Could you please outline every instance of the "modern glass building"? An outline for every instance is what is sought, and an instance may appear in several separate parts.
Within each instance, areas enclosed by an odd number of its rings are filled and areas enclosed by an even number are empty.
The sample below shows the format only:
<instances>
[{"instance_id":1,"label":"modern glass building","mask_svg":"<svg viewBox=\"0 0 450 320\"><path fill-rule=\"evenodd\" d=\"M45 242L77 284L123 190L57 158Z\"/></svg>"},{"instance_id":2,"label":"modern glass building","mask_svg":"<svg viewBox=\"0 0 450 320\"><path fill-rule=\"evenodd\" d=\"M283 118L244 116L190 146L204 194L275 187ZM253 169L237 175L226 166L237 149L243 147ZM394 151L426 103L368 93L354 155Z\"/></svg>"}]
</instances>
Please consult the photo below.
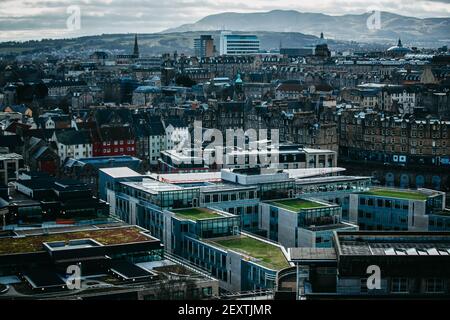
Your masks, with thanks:
<instances>
[{"instance_id":1,"label":"modern glass building","mask_svg":"<svg viewBox=\"0 0 450 320\"><path fill-rule=\"evenodd\" d=\"M287 248L298 247L331 247L332 241L333 231L350 230L358 230L358 226L341 221L342 211L340 205L332 204L320 200L310 199L298 199L294 198L263 202L260 205L260 229L266 230L269 239L278 242Z\"/></svg>"},{"instance_id":2,"label":"modern glass building","mask_svg":"<svg viewBox=\"0 0 450 320\"><path fill-rule=\"evenodd\" d=\"M165 217L171 216L171 224L166 224L164 240L167 249L172 253L182 257L194 265L206 271L220 281L220 288L231 292L268 289L274 288L277 271L290 266L286 258L284 248L274 243L240 231L240 217L209 208L191 208L164 212Z\"/></svg>"},{"instance_id":3,"label":"modern glass building","mask_svg":"<svg viewBox=\"0 0 450 320\"><path fill-rule=\"evenodd\" d=\"M161 240L167 252L178 257L187 264L204 271L220 281L220 287L227 291L241 291L273 288L276 274L290 266L284 258L287 248L327 249L332 247L334 232L347 232L360 230L358 224L365 228L381 225L380 230L404 230L401 228L426 228L438 230L448 227L447 219L450 215L445 209L444 193L424 189L409 191L394 189L377 189L371 187L371 179L367 177L323 176L324 169L224 169L220 172L173 174L151 174L145 177L125 168L100 169L99 187L105 189L101 192L110 204L111 214L128 223L138 225L150 230L151 235Z\"/></svg>"},{"instance_id":4,"label":"modern glass building","mask_svg":"<svg viewBox=\"0 0 450 320\"><path fill-rule=\"evenodd\" d=\"M244 55L257 54L260 50L260 41L256 35L243 35L231 34L231 32L222 32L220 38L220 55Z\"/></svg>"},{"instance_id":5,"label":"modern glass building","mask_svg":"<svg viewBox=\"0 0 450 320\"><path fill-rule=\"evenodd\" d=\"M198 57L202 58L209 57L213 57L215 49L214 44L214 40L211 35L201 35L200 38L194 39L194 47L195 55Z\"/></svg>"},{"instance_id":6,"label":"modern glass building","mask_svg":"<svg viewBox=\"0 0 450 320\"><path fill-rule=\"evenodd\" d=\"M350 195L349 208L349 220L359 225L362 230L424 231L439 231L450 230L450 214L445 208L445 193L427 189L407 190L384 188L376 188L369 191Z\"/></svg>"},{"instance_id":7,"label":"modern glass building","mask_svg":"<svg viewBox=\"0 0 450 320\"><path fill-rule=\"evenodd\" d=\"M332 248L323 249L289 248L289 257L291 262L295 263L296 267L283 270L278 277L278 289L280 293L296 296L294 288L298 287L300 296L305 300L324 299L347 299L351 298L364 299L432 299L436 298L448 300L450 293L450 232L416 232L388 231L384 232L368 231L334 233ZM375 266L381 269L378 288L368 284L373 284L369 278L374 272L368 272L369 268Z\"/></svg>"}]
</instances>

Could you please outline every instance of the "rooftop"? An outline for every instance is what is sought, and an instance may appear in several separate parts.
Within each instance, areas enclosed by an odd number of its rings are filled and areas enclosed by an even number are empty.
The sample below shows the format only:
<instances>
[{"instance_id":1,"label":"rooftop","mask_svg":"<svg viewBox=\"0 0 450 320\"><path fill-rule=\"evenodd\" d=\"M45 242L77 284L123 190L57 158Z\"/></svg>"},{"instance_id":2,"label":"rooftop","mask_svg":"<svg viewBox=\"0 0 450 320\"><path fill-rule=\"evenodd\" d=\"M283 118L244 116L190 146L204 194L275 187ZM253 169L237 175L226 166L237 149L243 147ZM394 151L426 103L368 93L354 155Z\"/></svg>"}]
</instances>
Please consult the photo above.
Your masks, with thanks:
<instances>
[{"instance_id":1,"label":"rooftop","mask_svg":"<svg viewBox=\"0 0 450 320\"><path fill-rule=\"evenodd\" d=\"M292 261L296 260L307 261L330 260L336 260L336 254L334 248L289 248L289 252L290 260Z\"/></svg>"},{"instance_id":2,"label":"rooftop","mask_svg":"<svg viewBox=\"0 0 450 320\"><path fill-rule=\"evenodd\" d=\"M325 207L327 206L324 204L308 200L298 199L288 199L286 200L280 200L269 202L273 205L276 206L293 211L297 212L301 210L307 209L311 209Z\"/></svg>"},{"instance_id":3,"label":"rooftop","mask_svg":"<svg viewBox=\"0 0 450 320\"><path fill-rule=\"evenodd\" d=\"M0 161L13 159L17 159L19 160L23 159L22 155L21 155L14 153L8 153L6 154L1 154L0 157Z\"/></svg>"},{"instance_id":4,"label":"rooftop","mask_svg":"<svg viewBox=\"0 0 450 320\"><path fill-rule=\"evenodd\" d=\"M286 268L290 266L285 256L280 247L258 239L243 235L236 236L225 238L216 239L210 242L226 249L233 250L251 258L258 259L255 262L259 263L264 266L273 269L278 270Z\"/></svg>"},{"instance_id":5,"label":"rooftop","mask_svg":"<svg viewBox=\"0 0 450 320\"><path fill-rule=\"evenodd\" d=\"M335 235L335 239L340 255L351 256L425 256L450 256L450 232L341 232Z\"/></svg>"},{"instance_id":6,"label":"rooftop","mask_svg":"<svg viewBox=\"0 0 450 320\"><path fill-rule=\"evenodd\" d=\"M379 189L375 189L375 190L368 191L361 194L383 197L386 197L402 199L413 200L427 200L428 196L418 191L404 190Z\"/></svg>"},{"instance_id":7,"label":"rooftop","mask_svg":"<svg viewBox=\"0 0 450 320\"><path fill-rule=\"evenodd\" d=\"M67 241L85 239L92 239L103 245L115 245L148 241L152 239L147 235L143 234L141 229L136 227L123 227L119 228L97 229L90 230L60 233L35 235L22 237L2 238L0 240L0 255L30 253L43 251L43 243L62 241Z\"/></svg>"},{"instance_id":8,"label":"rooftop","mask_svg":"<svg viewBox=\"0 0 450 320\"><path fill-rule=\"evenodd\" d=\"M173 212L175 213L177 217L185 219L193 220L194 221L206 219L220 218L224 217L223 216L212 210L207 208L191 208L187 209L175 210Z\"/></svg>"},{"instance_id":9,"label":"rooftop","mask_svg":"<svg viewBox=\"0 0 450 320\"><path fill-rule=\"evenodd\" d=\"M138 173L131 169L127 167L121 167L117 168L107 168L99 170L111 176L114 178L118 178L137 177L142 175Z\"/></svg>"},{"instance_id":10,"label":"rooftop","mask_svg":"<svg viewBox=\"0 0 450 320\"><path fill-rule=\"evenodd\" d=\"M144 192L152 194L157 195L162 192L174 191L178 191L182 190L187 189L177 185L158 181L152 180L153 179L144 178L142 181L138 182L122 182L123 185L130 186L130 187L138 189Z\"/></svg>"},{"instance_id":11,"label":"rooftop","mask_svg":"<svg viewBox=\"0 0 450 320\"><path fill-rule=\"evenodd\" d=\"M204 182L221 181L221 172L195 172L197 173L193 173L159 174L150 174L150 176L156 180L169 183L183 183Z\"/></svg>"}]
</instances>

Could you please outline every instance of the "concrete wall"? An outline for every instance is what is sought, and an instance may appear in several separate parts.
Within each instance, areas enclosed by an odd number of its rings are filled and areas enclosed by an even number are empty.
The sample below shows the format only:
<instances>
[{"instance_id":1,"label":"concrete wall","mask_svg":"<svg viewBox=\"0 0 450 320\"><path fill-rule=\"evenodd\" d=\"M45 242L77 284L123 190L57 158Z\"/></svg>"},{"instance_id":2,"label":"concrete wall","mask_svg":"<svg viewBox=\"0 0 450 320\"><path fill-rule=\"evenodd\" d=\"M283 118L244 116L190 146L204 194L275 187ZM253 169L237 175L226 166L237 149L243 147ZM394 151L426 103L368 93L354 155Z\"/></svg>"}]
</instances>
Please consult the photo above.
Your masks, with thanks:
<instances>
[{"instance_id":1,"label":"concrete wall","mask_svg":"<svg viewBox=\"0 0 450 320\"><path fill-rule=\"evenodd\" d=\"M411 231L417 230L420 231L424 231L428 230L429 218L426 214L426 201L409 200L408 217L408 230Z\"/></svg>"},{"instance_id":2,"label":"concrete wall","mask_svg":"<svg viewBox=\"0 0 450 320\"><path fill-rule=\"evenodd\" d=\"M356 194L351 194L349 198L349 222L354 223L356 224L358 221L358 214L359 200L359 196Z\"/></svg>"},{"instance_id":3,"label":"concrete wall","mask_svg":"<svg viewBox=\"0 0 450 320\"><path fill-rule=\"evenodd\" d=\"M294 247L296 246L295 237L295 230L297 229L298 221L298 214L278 207L279 212L278 215L278 242L286 248Z\"/></svg>"},{"instance_id":4,"label":"concrete wall","mask_svg":"<svg viewBox=\"0 0 450 320\"><path fill-rule=\"evenodd\" d=\"M228 283L226 285L226 289L232 292L237 292L241 291L242 261L241 262L242 257L240 254L232 251L228 251L227 256Z\"/></svg>"},{"instance_id":5,"label":"concrete wall","mask_svg":"<svg viewBox=\"0 0 450 320\"><path fill-rule=\"evenodd\" d=\"M259 208L259 228L268 232L269 232L270 226L270 205L265 203L260 203Z\"/></svg>"}]
</instances>

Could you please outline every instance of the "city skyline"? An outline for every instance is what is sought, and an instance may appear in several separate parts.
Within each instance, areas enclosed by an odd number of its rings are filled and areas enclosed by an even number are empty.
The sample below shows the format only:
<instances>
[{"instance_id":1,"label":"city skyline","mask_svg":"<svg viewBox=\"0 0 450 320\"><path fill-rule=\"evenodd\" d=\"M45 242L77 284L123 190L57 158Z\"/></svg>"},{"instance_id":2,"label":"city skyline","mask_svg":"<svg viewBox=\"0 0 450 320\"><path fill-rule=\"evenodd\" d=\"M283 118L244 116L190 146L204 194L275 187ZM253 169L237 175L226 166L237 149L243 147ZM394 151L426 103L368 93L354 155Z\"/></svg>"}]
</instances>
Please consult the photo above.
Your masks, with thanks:
<instances>
[{"instance_id":1,"label":"city skyline","mask_svg":"<svg viewBox=\"0 0 450 320\"><path fill-rule=\"evenodd\" d=\"M346 1L340 0L323 0L312 3L286 0L276 2L261 0L245 3L241 1L215 1L205 0L201 1L179 0L166 1L162 4L153 1L137 0L128 1L116 0L71 1L67 0L35 1L15 1L5 0L0 3L0 28L2 32L0 41L13 41L38 40L44 38L66 38L107 33L156 33L188 23L193 23L209 15L217 14L225 12L237 12L241 13L262 12L273 10L293 10L304 12L322 13L330 15L361 14L375 9L418 18L443 17L450 17L450 2L446 0L422 0L413 2L404 0L393 3L386 0L363 1L357 0ZM78 6L81 12L81 29L67 30L67 20Z\"/></svg>"},{"instance_id":2,"label":"city skyline","mask_svg":"<svg viewBox=\"0 0 450 320\"><path fill-rule=\"evenodd\" d=\"M249 3L233 0L169 0L158 3L154 0L0 0L0 227L0 302L26 300L86 301L99 300L140 300L150 312L164 307L164 313L188 319L238 315L258 318L277 314L283 308L270 309L281 300L291 300L291 307L310 301L450 300L450 0L395 0L393 5L388 0L257 1ZM29 37L44 40L21 42ZM135 309L114 307L129 313ZM445 15L441 18L416 18Z\"/></svg>"}]
</instances>

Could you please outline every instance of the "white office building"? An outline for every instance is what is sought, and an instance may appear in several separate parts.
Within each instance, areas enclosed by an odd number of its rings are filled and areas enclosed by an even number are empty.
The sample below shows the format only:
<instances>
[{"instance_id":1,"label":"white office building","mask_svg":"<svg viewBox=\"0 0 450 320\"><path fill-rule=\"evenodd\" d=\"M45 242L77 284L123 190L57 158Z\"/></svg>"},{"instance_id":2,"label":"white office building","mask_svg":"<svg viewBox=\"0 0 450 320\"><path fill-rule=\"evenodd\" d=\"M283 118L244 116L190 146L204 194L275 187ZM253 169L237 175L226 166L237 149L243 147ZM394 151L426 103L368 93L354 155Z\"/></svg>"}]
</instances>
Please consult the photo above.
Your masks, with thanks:
<instances>
[{"instance_id":1,"label":"white office building","mask_svg":"<svg viewBox=\"0 0 450 320\"><path fill-rule=\"evenodd\" d=\"M260 50L260 41L256 35L239 35L233 34L229 31L225 31L221 33L220 42L220 55L242 55L257 54Z\"/></svg>"}]
</instances>

